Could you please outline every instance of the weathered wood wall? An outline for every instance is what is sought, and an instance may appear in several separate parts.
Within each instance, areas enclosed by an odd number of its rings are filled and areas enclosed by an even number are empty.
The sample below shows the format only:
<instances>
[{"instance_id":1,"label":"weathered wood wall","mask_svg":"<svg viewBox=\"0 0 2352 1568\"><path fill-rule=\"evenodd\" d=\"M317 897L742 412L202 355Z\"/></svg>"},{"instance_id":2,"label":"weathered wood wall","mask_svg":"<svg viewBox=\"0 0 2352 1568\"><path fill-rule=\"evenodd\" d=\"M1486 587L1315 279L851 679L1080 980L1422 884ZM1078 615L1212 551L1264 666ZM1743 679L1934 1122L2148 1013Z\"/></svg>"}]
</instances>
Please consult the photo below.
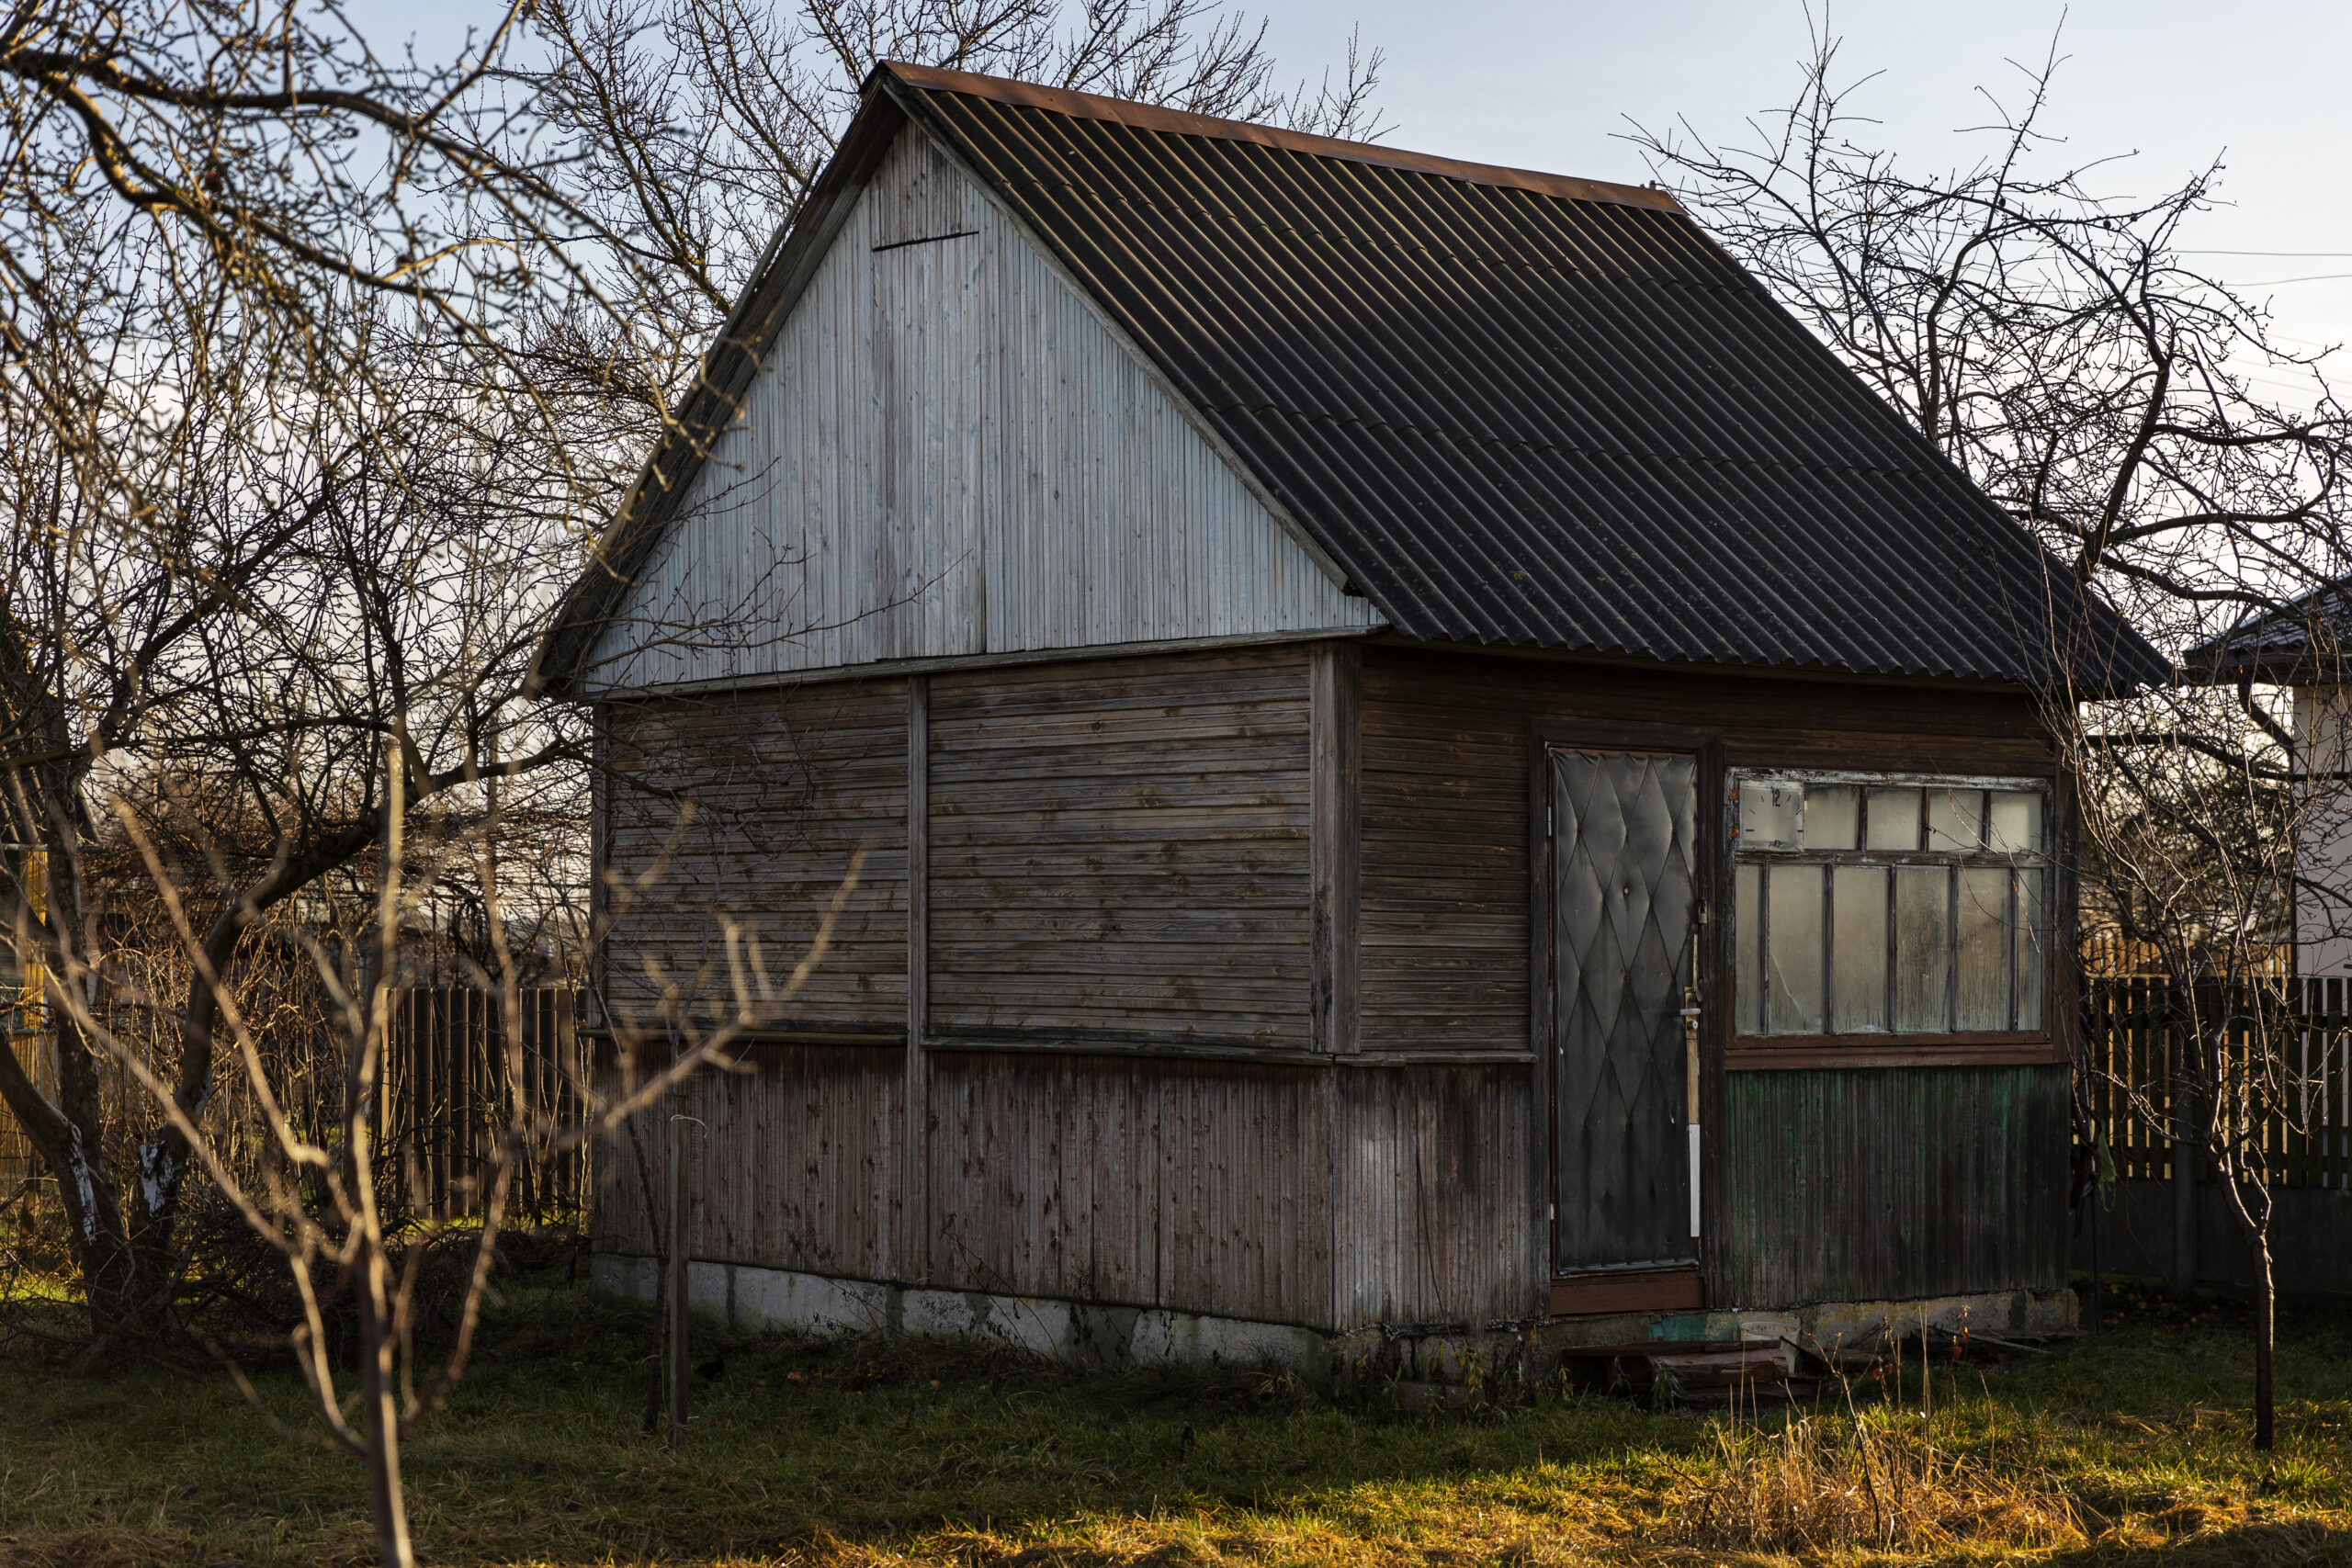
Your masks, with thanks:
<instances>
[{"instance_id":1,"label":"weathered wood wall","mask_svg":"<svg viewBox=\"0 0 2352 1568\"><path fill-rule=\"evenodd\" d=\"M932 678L930 703L930 1017L933 1032L949 1036L1002 1032L1130 1036L1255 1045L1306 1042L1308 788L1306 652L1295 647L1229 656L1196 655L944 674Z\"/></svg>"},{"instance_id":2,"label":"weathered wood wall","mask_svg":"<svg viewBox=\"0 0 2352 1568\"><path fill-rule=\"evenodd\" d=\"M1503 658L1440 655L1377 647L1366 649L1363 679L1363 999L1365 1048L1526 1049L1530 1039L1530 728L1536 720L1720 728L1727 764L2048 773L2052 756L2032 701L2019 696L1848 685L1725 674L1720 678Z\"/></svg>"},{"instance_id":3,"label":"weathered wood wall","mask_svg":"<svg viewBox=\"0 0 2352 1568\"><path fill-rule=\"evenodd\" d=\"M651 953L671 974L705 961L715 917L734 900L773 949L809 925L854 842L870 845L865 883L791 1022L869 1034L875 1043L763 1043L756 1070L695 1088L695 1255L824 1273L1340 1326L1506 1321L1540 1310L1546 1281L1542 1085L1531 1033L1530 758L1537 722L1704 726L1738 763L2030 772L2049 763L2030 706L2021 701L1561 666L1524 660L1292 645L977 670L615 706L614 749L634 777L704 799L657 891L618 925L610 957L616 985ZM2063 1279L2063 1237L2014 1216L2063 1213L2064 1074L2018 1068L1729 1074L1716 1126L1710 1272L1726 1305L2038 1285ZM649 1247L633 1153L605 1159L608 1246ZM671 822L619 810L605 838L624 875L650 863ZM925 875L912 952L907 918L910 822ZM1362 942L1356 997L1332 967L1348 941Z\"/></svg>"},{"instance_id":4,"label":"weathered wood wall","mask_svg":"<svg viewBox=\"0 0 2352 1568\"><path fill-rule=\"evenodd\" d=\"M602 787L605 864L623 885L601 894L616 906L603 967L605 990L621 1017L650 1014L670 987L687 1009L713 1017L732 1013L737 990L725 933L732 923L746 940L739 953L749 966L753 938L765 972L780 987L808 953L860 851L864 864L832 926L828 949L797 994L775 1010L804 1027L899 1031L905 1025L907 682L891 679L613 704L606 708L611 779Z\"/></svg>"},{"instance_id":5,"label":"weathered wood wall","mask_svg":"<svg viewBox=\"0 0 2352 1568\"><path fill-rule=\"evenodd\" d=\"M1479 1324L1526 1318L1544 1281L1533 1265L1532 1196L1544 1175L1532 1158L1527 1066L1495 1063L1400 1064L1336 1069L1335 1209L1339 1273L1334 1317L1338 1325Z\"/></svg>"},{"instance_id":6,"label":"weathered wood wall","mask_svg":"<svg viewBox=\"0 0 2352 1568\"><path fill-rule=\"evenodd\" d=\"M1853 767L1893 771L2050 773L2052 757L2033 701L2026 696L1556 663L1372 647L1363 661L1363 1039L1366 1051L1528 1052L1546 1044L1534 964L1531 768L1536 727L1658 728L1718 731L1726 766ZM1745 1306L2064 1283L2064 1216L2065 1135L2063 1069L1724 1072L1709 1144L1707 1270L1715 1301ZM1543 1141L1522 1105L1514 1124L1528 1142L1529 1191L1544 1190ZM1520 1069L1522 1101L1547 1094L1542 1076ZM1544 1224L1540 1201L1517 1233L1535 1246ZM1972 1190L1966 1184L1979 1170L1999 1178Z\"/></svg>"},{"instance_id":7,"label":"weathered wood wall","mask_svg":"<svg viewBox=\"0 0 2352 1568\"><path fill-rule=\"evenodd\" d=\"M627 688L925 658L1378 625L1368 600L1346 595L1099 311L921 130L909 130L888 153L773 344L739 415L689 485L670 536L598 649L592 686Z\"/></svg>"},{"instance_id":8,"label":"weathered wood wall","mask_svg":"<svg viewBox=\"0 0 2352 1568\"><path fill-rule=\"evenodd\" d=\"M954 1051L933 1055L931 1278L949 1287L1154 1306L1266 1320L1324 1325L1330 1318L1330 1233L1324 1167L1329 1127L1317 1093L1323 1069L1146 1056Z\"/></svg>"},{"instance_id":9,"label":"weathered wood wall","mask_svg":"<svg viewBox=\"0 0 2352 1568\"><path fill-rule=\"evenodd\" d=\"M751 1071L703 1074L689 1081L685 1102L690 1257L838 1276L882 1280L910 1278L897 1153L905 1132L903 1083L898 1050L876 1046L764 1043L749 1048ZM656 1250L647 1213L662 1214L667 1170L666 1101L606 1142L598 1159L597 1245L608 1250L645 1256Z\"/></svg>"},{"instance_id":10,"label":"weathered wood wall","mask_svg":"<svg viewBox=\"0 0 2352 1568\"><path fill-rule=\"evenodd\" d=\"M1725 1303L1765 1306L1819 1301L1894 1299L2015 1289L2059 1291L2067 1280L2070 1068L2050 1066L1736 1072L1725 1076L1724 1128L1728 1242L1718 1286Z\"/></svg>"}]
</instances>

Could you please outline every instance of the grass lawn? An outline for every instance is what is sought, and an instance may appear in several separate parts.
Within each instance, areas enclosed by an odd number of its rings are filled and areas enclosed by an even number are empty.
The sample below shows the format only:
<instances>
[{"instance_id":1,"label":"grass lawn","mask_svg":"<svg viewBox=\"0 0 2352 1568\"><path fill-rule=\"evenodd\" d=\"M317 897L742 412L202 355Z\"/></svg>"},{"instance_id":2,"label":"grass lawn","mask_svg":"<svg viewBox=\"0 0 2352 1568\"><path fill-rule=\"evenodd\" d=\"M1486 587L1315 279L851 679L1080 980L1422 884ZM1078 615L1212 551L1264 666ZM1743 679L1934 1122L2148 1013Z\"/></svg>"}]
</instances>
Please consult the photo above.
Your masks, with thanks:
<instances>
[{"instance_id":1,"label":"grass lawn","mask_svg":"<svg viewBox=\"0 0 2352 1568\"><path fill-rule=\"evenodd\" d=\"M1864 1475L1844 1401L1744 1426L1583 1396L1451 1416L1405 1415L1373 1403L1337 1406L1266 1377L1071 1377L1010 1358L939 1346L707 1336L690 1450L676 1457L641 1435L647 1310L526 1280L507 1284L472 1377L406 1453L419 1559L429 1563L1099 1563L1677 1562L1828 1560L2193 1563L2352 1562L2352 1330L2340 1305L2291 1311L2279 1358L2281 1447L2267 1461L2247 1450L2248 1354L2236 1312L2138 1297L2101 1334L2052 1356L1962 1362L1939 1377L1932 1431L1921 1437L1914 1371L1905 1401L1860 1401L1878 1467ZM138 1367L82 1375L23 1350L0 1360L0 1564L360 1563L368 1561L361 1475L353 1461L276 1431L225 1382ZM1922 1524L1887 1551L1835 1541L1834 1529L1907 1487ZM299 1422L299 1384L282 1370L257 1379L264 1395Z\"/></svg>"}]
</instances>

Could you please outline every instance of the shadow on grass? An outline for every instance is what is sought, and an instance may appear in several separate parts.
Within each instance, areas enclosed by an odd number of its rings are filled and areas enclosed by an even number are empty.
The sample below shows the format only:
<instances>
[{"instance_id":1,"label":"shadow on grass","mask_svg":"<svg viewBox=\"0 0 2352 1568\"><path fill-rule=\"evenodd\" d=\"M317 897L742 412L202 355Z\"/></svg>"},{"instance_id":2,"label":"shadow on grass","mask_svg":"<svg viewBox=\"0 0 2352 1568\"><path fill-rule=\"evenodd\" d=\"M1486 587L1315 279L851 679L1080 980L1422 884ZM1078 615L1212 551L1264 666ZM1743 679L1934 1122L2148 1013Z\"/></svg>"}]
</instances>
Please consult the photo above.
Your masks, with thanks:
<instances>
[{"instance_id":1,"label":"shadow on grass","mask_svg":"<svg viewBox=\"0 0 2352 1568\"><path fill-rule=\"evenodd\" d=\"M2250 1521L2228 1526L2206 1525L2187 1535L2166 1536L2149 1533L2130 1540L2109 1540L2096 1546L2052 1554L2041 1560L2060 1568L2241 1568L2267 1565L2352 1563L2352 1522L2307 1519L2278 1522Z\"/></svg>"},{"instance_id":2,"label":"shadow on grass","mask_svg":"<svg viewBox=\"0 0 2352 1568\"><path fill-rule=\"evenodd\" d=\"M409 1447L411 1505L423 1560L434 1562L1147 1562L1703 1560L1676 1541L1676 1509L1714 1448L1706 1422L1585 1397L1443 1416L1410 1415L1374 1399L1338 1405L1276 1375L1172 1370L1086 1378L1004 1348L875 1337L821 1340L699 1328L690 1444L677 1456L639 1432L655 1329L650 1311L528 1274L508 1280L458 1398ZM2047 1558L2066 1563L2352 1562L2352 1521L2346 1518L2352 1391L2337 1328L2293 1347L2281 1387L2316 1396L2290 1426L2294 1491L2266 1501L2281 1471L2252 1458L2224 1395L2235 1387L2237 1341L2195 1320L2120 1326L2064 1354L1967 1370L1991 1428L2121 1526L2100 1546ZM189 1380L139 1367L76 1378L21 1357L0 1360L0 1563L243 1562L251 1567L365 1560L362 1479L350 1460L277 1437L220 1380ZM283 1367L265 1367L258 1382L282 1413L300 1411L300 1387Z\"/></svg>"}]
</instances>

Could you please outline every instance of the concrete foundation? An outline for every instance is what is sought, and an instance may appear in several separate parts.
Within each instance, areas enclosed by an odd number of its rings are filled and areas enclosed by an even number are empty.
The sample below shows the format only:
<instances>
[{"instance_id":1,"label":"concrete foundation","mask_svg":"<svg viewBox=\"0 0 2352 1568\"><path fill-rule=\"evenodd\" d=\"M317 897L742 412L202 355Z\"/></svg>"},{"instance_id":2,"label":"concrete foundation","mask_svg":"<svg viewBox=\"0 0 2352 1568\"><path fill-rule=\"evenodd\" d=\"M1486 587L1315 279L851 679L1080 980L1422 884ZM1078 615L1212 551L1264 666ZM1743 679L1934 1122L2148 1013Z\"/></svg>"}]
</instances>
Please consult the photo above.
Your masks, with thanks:
<instances>
[{"instance_id":1,"label":"concrete foundation","mask_svg":"<svg viewBox=\"0 0 2352 1568\"><path fill-rule=\"evenodd\" d=\"M1912 1302L1826 1303L1782 1311L1713 1311L1623 1315L1477 1328L1437 1325L1378 1326L1334 1334L1304 1326L1126 1306L916 1288L729 1263L689 1262L689 1300L741 1328L778 1327L815 1333L867 1332L967 1338L1003 1344L1071 1365L1109 1370L1159 1365L1224 1366L1280 1371L1333 1389L1396 1384L1478 1391L1544 1382L1577 1346L1783 1338L1828 1349L1862 1350L1921 1327L2002 1337L2070 1333L2078 1324L2074 1292L2010 1292ZM600 1253L591 1266L594 1289L647 1300L655 1296L655 1259Z\"/></svg>"}]
</instances>

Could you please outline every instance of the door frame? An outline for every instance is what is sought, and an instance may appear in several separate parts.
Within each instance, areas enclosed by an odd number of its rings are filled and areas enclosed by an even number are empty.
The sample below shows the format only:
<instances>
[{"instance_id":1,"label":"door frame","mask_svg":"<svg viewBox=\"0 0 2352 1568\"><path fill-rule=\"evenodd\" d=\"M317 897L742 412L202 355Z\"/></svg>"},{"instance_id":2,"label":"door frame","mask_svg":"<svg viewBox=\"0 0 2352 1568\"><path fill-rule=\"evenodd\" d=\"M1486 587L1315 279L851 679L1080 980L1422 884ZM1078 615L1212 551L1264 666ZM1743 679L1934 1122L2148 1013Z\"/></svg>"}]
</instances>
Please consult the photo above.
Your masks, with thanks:
<instances>
[{"instance_id":1,"label":"door frame","mask_svg":"<svg viewBox=\"0 0 2352 1568\"><path fill-rule=\"evenodd\" d=\"M1730 974L1724 940L1724 851L1720 829L1724 765L1720 728L1600 722L1540 716L1531 721L1527 747L1530 930L1531 1163L1534 1174L1530 1219L1535 1316L1550 1317L1557 1247L1555 1208L1557 1181L1553 899L1552 769L1548 754L1555 749L1678 752L1695 759L1697 857L1695 882L1701 906L1694 963L1700 996L1701 1125L1699 1276L1705 1301L1713 1303L1724 1257L1723 1152L1721 1132L1724 1066L1731 1011L1723 994ZM1612 1301L1606 1311L1646 1310Z\"/></svg>"}]
</instances>

